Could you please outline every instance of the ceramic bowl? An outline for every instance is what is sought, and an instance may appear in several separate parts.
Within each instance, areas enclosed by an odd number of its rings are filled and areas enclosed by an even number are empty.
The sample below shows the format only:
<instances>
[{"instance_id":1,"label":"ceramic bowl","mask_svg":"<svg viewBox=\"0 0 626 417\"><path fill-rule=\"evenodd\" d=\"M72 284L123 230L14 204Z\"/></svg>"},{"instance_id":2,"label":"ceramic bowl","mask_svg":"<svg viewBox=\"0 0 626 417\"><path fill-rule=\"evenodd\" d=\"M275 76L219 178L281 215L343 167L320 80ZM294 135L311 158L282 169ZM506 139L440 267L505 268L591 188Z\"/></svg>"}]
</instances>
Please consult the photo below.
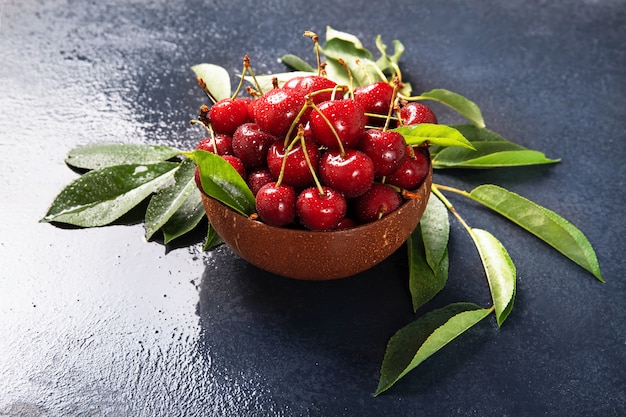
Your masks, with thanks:
<instances>
[{"instance_id":1,"label":"ceramic bowl","mask_svg":"<svg viewBox=\"0 0 626 417\"><path fill-rule=\"evenodd\" d=\"M221 203L203 194L203 203L210 222L224 242L239 256L250 263L264 270L286 277L304 280L328 280L348 277L364 271L383 261L398 249L408 238L417 225L425 209L430 193L432 178L432 166L428 176L416 192L418 198L405 201L397 210L379 220L353 228L335 231L314 231L273 227L239 214Z\"/></svg>"}]
</instances>

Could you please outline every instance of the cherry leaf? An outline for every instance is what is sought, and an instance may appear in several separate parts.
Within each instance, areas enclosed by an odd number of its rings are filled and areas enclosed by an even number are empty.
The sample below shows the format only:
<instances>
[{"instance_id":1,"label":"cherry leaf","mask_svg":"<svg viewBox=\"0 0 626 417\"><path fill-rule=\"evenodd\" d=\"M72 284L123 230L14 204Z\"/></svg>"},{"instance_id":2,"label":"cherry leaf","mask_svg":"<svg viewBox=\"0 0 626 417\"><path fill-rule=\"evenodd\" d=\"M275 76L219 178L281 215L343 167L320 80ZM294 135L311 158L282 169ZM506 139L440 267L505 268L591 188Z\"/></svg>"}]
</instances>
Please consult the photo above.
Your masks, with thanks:
<instances>
[{"instance_id":1,"label":"cherry leaf","mask_svg":"<svg viewBox=\"0 0 626 417\"><path fill-rule=\"evenodd\" d=\"M477 248L486 273L495 309L498 326L501 326L508 316L513 306L516 289L516 269L508 253L504 247L493 235L486 231L481 229L470 229L470 234Z\"/></svg>"},{"instance_id":2,"label":"cherry leaf","mask_svg":"<svg viewBox=\"0 0 626 417\"><path fill-rule=\"evenodd\" d=\"M204 250L206 251L211 249L222 244L223 243L220 237L217 233L213 226L209 223L207 232L207 236L203 249Z\"/></svg>"},{"instance_id":3,"label":"cherry leaf","mask_svg":"<svg viewBox=\"0 0 626 417\"><path fill-rule=\"evenodd\" d=\"M199 195L194 179L195 163L189 159L185 159L180 165L174 176L174 182L170 185L159 190L156 195L152 197L146 211L145 220L145 234L147 241L163 226L164 226L192 194Z\"/></svg>"},{"instance_id":4,"label":"cherry leaf","mask_svg":"<svg viewBox=\"0 0 626 417\"><path fill-rule=\"evenodd\" d=\"M255 198L245 181L233 167L228 162L218 155L202 150L194 150L186 155L195 161L199 171L202 186L206 194L228 206L240 213L247 216L255 212Z\"/></svg>"},{"instance_id":5,"label":"cherry leaf","mask_svg":"<svg viewBox=\"0 0 626 417\"><path fill-rule=\"evenodd\" d=\"M454 303L445 307L429 312L396 332L389 340L381 367L379 383L374 395L378 395L387 390L408 373L428 358L490 314L491 309L484 309L473 303Z\"/></svg>"},{"instance_id":6,"label":"cherry leaf","mask_svg":"<svg viewBox=\"0 0 626 417\"><path fill-rule=\"evenodd\" d=\"M464 136L460 131L450 126L437 124L422 123L398 127L392 130L403 135L408 145L418 145L427 142L433 145L449 147L461 147L473 150L473 146Z\"/></svg>"},{"instance_id":7,"label":"cherry leaf","mask_svg":"<svg viewBox=\"0 0 626 417\"><path fill-rule=\"evenodd\" d=\"M591 273L600 281L604 283L595 251L586 237L578 228L556 213L529 200L517 194L498 186L488 184L479 186L469 193L470 198L486 206L522 227L560 252L571 260Z\"/></svg>"},{"instance_id":8,"label":"cherry leaf","mask_svg":"<svg viewBox=\"0 0 626 417\"><path fill-rule=\"evenodd\" d=\"M485 123L482 114L478 106L472 101L457 93L444 89L435 89L421 94L417 98L422 99L433 100L448 106L458 112L474 125L480 128L485 128Z\"/></svg>"},{"instance_id":9,"label":"cherry leaf","mask_svg":"<svg viewBox=\"0 0 626 417\"><path fill-rule=\"evenodd\" d=\"M291 54L284 54L280 59L281 62L298 71L314 73L318 71L307 62L298 56Z\"/></svg>"},{"instance_id":10,"label":"cherry leaf","mask_svg":"<svg viewBox=\"0 0 626 417\"><path fill-rule=\"evenodd\" d=\"M181 154L181 151L172 147L160 145L136 144L112 143L106 144L92 144L79 147L70 151L65 161L70 166L81 169L86 169L90 170L119 165L130 164L150 164L165 161Z\"/></svg>"},{"instance_id":11,"label":"cherry leaf","mask_svg":"<svg viewBox=\"0 0 626 417\"><path fill-rule=\"evenodd\" d=\"M206 90L208 90L213 98L217 101L227 98L231 96L231 88L230 75L226 69L218 65L206 63L201 63L191 67L191 70L195 73L196 77L202 79L206 86Z\"/></svg>"},{"instance_id":12,"label":"cherry leaf","mask_svg":"<svg viewBox=\"0 0 626 417\"><path fill-rule=\"evenodd\" d=\"M162 162L153 164L126 164L89 171L66 186L57 196L42 221L47 222L59 222L84 227L93 227L106 225L116 220L136 206L171 180L179 164L171 162Z\"/></svg>"},{"instance_id":13,"label":"cherry leaf","mask_svg":"<svg viewBox=\"0 0 626 417\"><path fill-rule=\"evenodd\" d=\"M206 215L203 204L201 199L199 190L196 190L196 192L192 192L178 209L167 222L163 225L162 230L164 237L164 243L167 244L173 240L195 229L196 227Z\"/></svg>"}]
</instances>

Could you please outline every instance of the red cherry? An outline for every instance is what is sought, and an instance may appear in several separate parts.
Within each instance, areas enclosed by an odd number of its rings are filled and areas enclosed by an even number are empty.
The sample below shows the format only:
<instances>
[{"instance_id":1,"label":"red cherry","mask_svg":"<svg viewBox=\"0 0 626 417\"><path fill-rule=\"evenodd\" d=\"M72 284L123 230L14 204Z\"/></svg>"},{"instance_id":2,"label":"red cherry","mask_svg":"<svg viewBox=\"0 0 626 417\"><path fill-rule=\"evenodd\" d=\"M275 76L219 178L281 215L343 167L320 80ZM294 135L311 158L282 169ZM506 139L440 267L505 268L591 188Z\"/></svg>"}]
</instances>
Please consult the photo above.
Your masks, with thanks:
<instances>
[{"instance_id":1,"label":"red cherry","mask_svg":"<svg viewBox=\"0 0 626 417\"><path fill-rule=\"evenodd\" d=\"M256 196L256 211L262 221L271 226L280 227L285 226L294 221L296 214L296 195L293 188L284 184L277 186L275 182L270 182L260 188Z\"/></svg>"},{"instance_id":2,"label":"red cherry","mask_svg":"<svg viewBox=\"0 0 626 417\"><path fill-rule=\"evenodd\" d=\"M320 178L324 184L342 193L348 198L356 197L364 193L369 189L373 182L375 177L374 165L371 159L364 153L355 149L349 148L345 150L345 155L341 155L339 150L329 150L323 154L320 163Z\"/></svg>"},{"instance_id":3,"label":"red cherry","mask_svg":"<svg viewBox=\"0 0 626 417\"><path fill-rule=\"evenodd\" d=\"M241 99L236 99L226 98L215 103L210 109L208 115L211 125L216 133L232 135L239 125L250 121L248 112L247 103Z\"/></svg>"},{"instance_id":4,"label":"red cherry","mask_svg":"<svg viewBox=\"0 0 626 417\"><path fill-rule=\"evenodd\" d=\"M259 168L249 173L247 179L247 183L253 194L256 195L261 187L266 184L275 180L275 179L267 168Z\"/></svg>"},{"instance_id":5,"label":"red cherry","mask_svg":"<svg viewBox=\"0 0 626 417\"><path fill-rule=\"evenodd\" d=\"M202 186L200 176L199 168L196 165L194 172L194 178L197 188L204 194L206 194Z\"/></svg>"},{"instance_id":6,"label":"red cherry","mask_svg":"<svg viewBox=\"0 0 626 417\"><path fill-rule=\"evenodd\" d=\"M353 201L354 207L354 214L357 220L361 223L366 223L374 221L387 215L395 210L401 205L402 201L401 195L388 185L378 183L374 183L370 189L364 194L358 197Z\"/></svg>"},{"instance_id":7,"label":"red cherry","mask_svg":"<svg viewBox=\"0 0 626 417\"><path fill-rule=\"evenodd\" d=\"M416 150L413 158L407 154L399 168L394 172L386 177L386 183L408 190L413 190L417 189L427 176L429 172L429 164L428 157L423 153Z\"/></svg>"},{"instance_id":8,"label":"red cherry","mask_svg":"<svg viewBox=\"0 0 626 417\"><path fill-rule=\"evenodd\" d=\"M222 158L231 164L239 174L242 178L246 179L246 170L244 165L241 160L237 157L232 155L223 155Z\"/></svg>"},{"instance_id":9,"label":"red cherry","mask_svg":"<svg viewBox=\"0 0 626 417\"><path fill-rule=\"evenodd\" d=\"M321 90L332 89L338 85L335 82L325 77L314 75L306 75L292 78L285 83L282 88L293 90L304 97L310 94ZM337 89L334 95L332 91L324 92L312 95L312 99L315 104L319 104L326 101L342 99L343 90Z\"/></svg>"},{"instance_id":10,"label":"red cherry","mask_svg":"<svg viewBox=\"0 0 626 417\"><path fill-rule=\"evenodd\" d=\"M328 120L335 130L340 140L344 147L356 147L361 137L365 130L365 117L363 109L359 103L351 99L334 101L326 101L318 106L319 110ZM339 145L333 131L324 119L317 111L312 111L309 121L313 135L318 144L330 148L338 148Z\"/></svg>"},{"instance_id":11,"label":"red cherry","mask_svg":"<svg viewBox=\"0 0 626 417\"><path fill-rule=\"evenodd\" d=\"M383 131L375 129L368 129L362 138L359 144L359 148L372 159L377 175L382 176L388 175L395 171L401 164L406 154L406 143L403 136L397 132L389 131Z\"/></svg>"},{"instance_id":12,"label":"red cherry","mask_svg":"<svg viewBox=\"0 0 626 417\"><path fill-rule=\"evenodd\" d=\"M354 100L360 103L366 113L372 113L386 116L388 114L393 98L394 91L392 86L386 82L380 81L364 86L358 87L354 89ZM368 117L367 124L376 125L383 125L385 119L381 118L374 118Z\"/></svg>"},{"instance_id":13,"label":"red cherry","mask_svg":"<svg viewBox=\"0 0 626 417\"><path fill-rule=\"evenodd\" d=\"M277 137L284 137L302 108L305 104L305 100L303 96L294 91L286 89L272 89L257 99L254 110L256 123L265 131ZM294 134L298 131L294 129Z\"/></svg>"},{"instance_id":14,"label":"red cherry","mask_svg":"<svg viewBox=\"0 0 626 417\"><path fill-rule=\"evenodd\" d=\"M412 102L407 104L400 109L400 116L403 125L409 125L423 123L428 123L437 124L438 122L436 116L432 110L426 105L422 103L418 102Z\"/></svg>"},{"instance_id":15,"label":"red cherry","mask_svg":"<svg viewBox=\"0 0 626 417\"><path fill-rule=\"evenodd\" d=\"M199 142L196 148L221 155L233 155L232 141L232 137L228 135L222 134L215 134L213 138L210 137L206 138Z\"/></svg>"},{"instance_id":16,"label":"red cherry","mask_svg":"<svg viewBox=\"0 0 626 417\"><path fill-rule=\"evenodd\" d=\"M233 136L232 143L233 151L234 155L240 158L246 168L251 169L266 165L266 155L269 148L276 141L275 137L261 129L257 123L245 123L238 127Z\"/></svg>"},{"instance_id":17,"label":"red cherry","mask_svg":"<svg viewBox=\"0 0 626 417\"><path fill-rule=\"evenodd\" d=\"M283 175L282 181L298 189L308 187L314 183L314 178L306 159L301 143L297 143L288 153ZM283 141L276 141L269 149L267 153L267 167L276 180L279 176L282 168L285 155L285 149ZM315 143L311 140L305 140L306 153L313 169L317 173L320 157L320 153Z\"/></svg>"},{"instance_id":18,"label":"red cherry","mask_svg":"<svg viewBox=\"0 0 626 417\"><path fill-rule=\"evenodd\" d=\"M296 213L301 223L307 228L311 230L331 230L336 228L339 223L345 216L347 208L347 204L345 199L341 193L336 191L329 187L322 186L323 194L315 187L311 187L304 190L298 197L296 201Z\"/></svg>"}]
</instances>

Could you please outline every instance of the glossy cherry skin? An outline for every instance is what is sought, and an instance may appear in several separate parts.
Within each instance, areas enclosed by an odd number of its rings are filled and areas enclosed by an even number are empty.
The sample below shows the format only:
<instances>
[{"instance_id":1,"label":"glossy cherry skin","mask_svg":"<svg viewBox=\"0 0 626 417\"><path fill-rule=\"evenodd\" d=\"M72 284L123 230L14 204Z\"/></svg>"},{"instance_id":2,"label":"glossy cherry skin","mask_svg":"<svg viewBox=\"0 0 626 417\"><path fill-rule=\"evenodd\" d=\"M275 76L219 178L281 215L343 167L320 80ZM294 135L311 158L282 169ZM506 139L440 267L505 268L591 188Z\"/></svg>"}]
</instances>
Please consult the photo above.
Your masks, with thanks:
<instances>
[{"instance_id":1,"label":"glossy cherry skin","mask_svg":"<svg viewBox=\"0 0 626 417\"><path fill-rule=\"evenodd\" d=\"M402 198L400 194L388 185L378 183L374 183L366 193L353 200L354 214L355 218L361 223L368 223L379 219L387 215L397 209L402 203Z\"/></svg>"},{"instance_id":2,"label":"glossy cherry skin","mask_svg":"<svg viewBox=\"0 0 626 417\"><path fill-rule=\"evenodd\" d=\"M395 171L401 164L406 154L407 147L403 136L397 132L374 129L368 129L362 138L359 144L359 149L372 159L375 169L377 175L382 176L388 175Z\"/></svg>"},{"instance_id":3,"label":"glossy cherry skin","mask_svg":"<svg viewBox=\"0 0 626 417\"><path fill-rule=\"evenodd\" d=\"M333 127L344 147L356 147L365 129L366 118L362 106L354 100L349 99L334 101L326 101L318 106L319 110L328 120ZM318 144L328 148L338 148L339 144L331 128L324 119L317 111L313 111L310 116L309 121L312 134Z\"/></svg>"},{"instance_id":4,"label":"glossy cherry skin","mask_svg":"<svg viewBox=\"0 0 626 417\"><path fill-rule=\"evenodd\" d=\"M210 109L208 114L209 120L214 131L216 133L224 134L232 136L238 126L249 121L248 105L245 100L226 98L215 103Z\"/></svg>"},{"instance_id":5,"label":"glossy cherry skin","mask_svg":"<svg viewBox=\"0 0 626 417\"><path fill-rule=\"evenodd\" d=\"M308 229L313 230L334 230L340 222L346 216L347 206L345 198L340 192L336 191L329 187L323 186L323 194L315 187L311 187L306 189L300 193L296 201L296 212L300 223Z\"/></svg>"},{"instance_id":6,"label":"glossy cherry skin","mask_svg":"<svg viewBox=\"0 0 626 417\"><path fill-rule=\"evenodd\" d=\"M400 117L402 121L402 125L409 125L422 123L426 123L437 124L438 122L436 116L432 110L426 105L422 103L418 102L411 102L403 106L400 110Z\"/></svg>"},{"instance_id":7,"label":"glossy cherry skin","mask_svg":"<svg viewBox=\"0 0 626 417\"><path fill-rule=\"evenodd\" d=\"M346 198L352 198L361 195L367 191L373 183L375 176L374 164L370 158L364 153L355 149L347 148L343 157L338 150L329 150L323 154L320 163L320 179L326 185L344 194Z\"/></svg>"},{"instance_id":8,"label":"glossy cherry skin","mask_svg":"<svg viewBox=\"0 0 626 417\"><path fill-rule=\"evenodd\" d=\"M222 158L227 161L230 165L234 167L235 169L244 180L247 177L246 172L246 168L243 163L238 157L231 155L223 155Z\"/></svg>"},{"instance_id":9,"label":"glossy cherry skin","mask_svg":"<svg viewBox=\"0 0 626 417\"><path fill-rule=\"evenodd\" d=\"M261 187L256 195L256 209L257 213L263 222L271 226L282 227L287 225L293 222L296 216L296 194L293 188L285 184L278 185L274 182L270 182Z\"/></svg>"},{"instance_id":10,"label":"glossy cherry skin","mask_svg":"<svg viewBox=\"0 0 626 417\"><path fill-rule=\"evenodd\" d=\"M301 142L295 144L291 150L287 154L282 181L292 186L297 189L302 189L314 184L314 178L305 156ZM285 149L283 141L278 141L271 145L267 153L267 165L269 170L276 180L279 177L285 155ZM305 140L306 154L314 171L317 172L320 159L320 153L315 143L311 140Z\"/></svg>"},{"instance_id":11,"label":"glossy cherry skin","mask_svg":"<svg viewBox=\"0 0 626 417\"><path fill-rule=\"evenodd\" d=\"M390 107L392 103L394 93L393 88L389 83L381 81L364 86L358 87L354 89L354 100L360 103L366 113L372 113L386 116L389 112ZM386 119L367 117L367 125L384 125Z\"/></svg>"},{"instance_id":12,"label":"glossy cherry skin","mask_svg":"<svg viewBox=\"0 0 626 417\"><path fill-rule=\"evenodd\" d=\"M269 91L256 100L257 101L254 106L255 120L261 129L279 138L284 138L291 127L300 111L305 104L305 98L296 92L287 89L277 88ZM294 137L298 130L293 128Z\"/></svg>"},{"instance_id":13,"label":"glossy cherry skin","mask_svg":"<svg viewBox=\"0 0 626 417\"><path fill-rule=\"evenodd\" d=\"M262 167L254 170L249 173L246 181L250 189L255 197L261 187L266 184L275 181L274 177L266 167Z\"/></svg>"},{"instance_id":14,"label":"glossy cherry skin","mask_svg":"<svg viewBox=\"0 0 626 417\"><path fill-rule=\"evenodd\" d=\"M287 81L282 87L284 89L291 89L304 97L308 95L322 90L333 89L338 86L335 82L325 77L314 75L303 76L295 77ZM342 99L342 89L336 89L333 95L333 91L326 91L311 95L312 100L315 104L319 104L325 101Z\"/></svg>"},{"instance_id":15,"label":"glossy cherry skin","mask_svg":"<svg viewBox=\"0 0 626 417\"><path fill-rule=\"evenodd\" d=\"M260 128L258 124L254 123L245 123L238 127L233 135L232 144L234 155L241 159L244 165L248 169L253 169L265 165L267 152L270 146L277 141L275 137Z\"/></svg>"},{"instance_id":16,"label":"glossy cherry skin","mask_svg":"<svg viewBox=\"0 0 626 417\"><path fill-rule=\"evenodd\" d=\"M427 176L429 172L429 164L428 157L421 152L415 151L413 156L407 154L397 170L386 177L386 182L388 183L407 190L414 190L418 188Z\"/></svg>"},{"instance_id":17,"label":"glossy cherry skin","mask_svg":"<svg viewBox=\"0 0 626 417\"><path fill-rule=\"evenodd\" d=\"M233 155L232 141L232 137L224 134L215 134L213 138L208 137L204 139L197 144L196 148L220 155Z\"/></svg>"}]
</instances>

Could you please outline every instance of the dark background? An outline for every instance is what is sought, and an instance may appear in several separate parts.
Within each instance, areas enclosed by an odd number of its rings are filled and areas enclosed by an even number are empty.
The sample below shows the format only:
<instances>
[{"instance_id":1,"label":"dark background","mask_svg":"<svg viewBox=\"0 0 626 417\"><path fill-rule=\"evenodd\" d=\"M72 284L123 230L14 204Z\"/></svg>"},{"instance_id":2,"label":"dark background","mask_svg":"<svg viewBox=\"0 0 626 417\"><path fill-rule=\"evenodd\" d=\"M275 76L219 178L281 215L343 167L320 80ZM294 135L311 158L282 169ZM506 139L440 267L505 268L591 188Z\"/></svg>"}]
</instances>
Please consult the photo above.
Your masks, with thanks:
<instances>
[{"instance_id":1,"label":"dark background","mask_svg":"<svg viewBox=\"0 0 626 417\"><path fill-rule=\"evenodd\" d=\"M574 1L265 1L8 1L0 1L0 210L0 416L405 416L619 416L626 410L626 375L624 199L626 115L626 2L622 0ZM285 71L277 58L288 52L313 59L310 41L300 36L307 28L324 35L326 25L358 35L372 51L378 33L388 45L397 38L407 47L400 63L415 92L444 87L470 98L480 105L488 127L523 145L563 160L558 165L505 170L437 172L435 181L465 189L487 182L497 183L559 213L581 229L595 247L607 284L601 283L543 243L480 207L455 196L450 198L472 226L487 229L503 242L517 266L518 286L514 310L500 330L491 316L421 365L385 394L373 397L387 340L397 329L413 320L408 292L405 247L378 267L358 276L333 282L306 283L269 275L237 258L226 248L203 254L200 233L172 248L144 240L140 214L114 226L85 230L39 223L55 195L77 175L62 162L70 148L93 142L160 143L191 149L204 133L188 124L205 100L188 67L201 62L219 63L233 73L240 70L242 56L249 53L257 73ZM488 289L476 251L457 221L452 221L450 283L429 308L460 300L490 306ZM460 123L459 117L438 107L441 123Z\"/></svg>"}]
</instances>

